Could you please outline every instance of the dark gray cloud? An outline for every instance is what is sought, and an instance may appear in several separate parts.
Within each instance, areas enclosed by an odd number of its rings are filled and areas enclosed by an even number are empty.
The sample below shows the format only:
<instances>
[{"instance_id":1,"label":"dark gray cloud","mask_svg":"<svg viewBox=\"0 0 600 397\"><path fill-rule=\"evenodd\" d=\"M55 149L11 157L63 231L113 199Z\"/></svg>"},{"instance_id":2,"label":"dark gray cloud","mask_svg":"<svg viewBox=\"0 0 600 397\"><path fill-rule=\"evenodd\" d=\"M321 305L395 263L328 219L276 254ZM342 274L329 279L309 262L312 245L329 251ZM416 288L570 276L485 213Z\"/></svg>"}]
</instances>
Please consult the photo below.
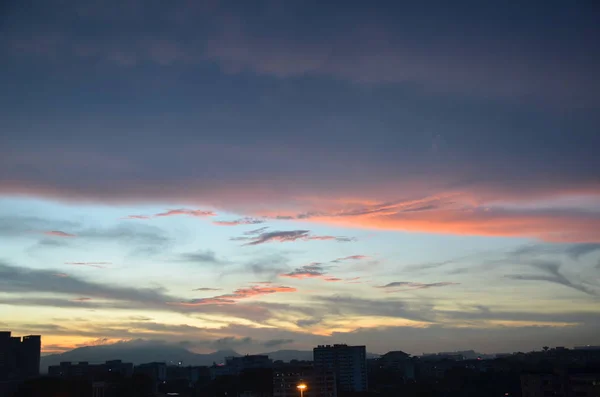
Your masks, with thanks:
<instances>
[{"instance_id":1,"label":"dark gray cloud","mask_svg":"<svg viewBox=\"0 0 600 397\"><path fill-rule=\"evenodd\" d=\"M268 340L262 343L263 346L269 348L277 347L288 344L293 343L294 343L294 339L271 339L273 340Z\"/></svg>"},{"instance_id":2,"label":"dark gray cloud","mask_svg":"<svg viewBox=\"0 0 600 397\"><path fill-rule=\"evenodd\" d=\"M366 259L370 258L369 257L365 255L351 255L353 256L341 257L331 261L333 263L338 263L346 261L356 261Z\"/></svg>"},{"instance_id":3,"label":"dark gray cloud","mask_svg":"<svg viewBox=\"0 0 600 397\"><path fill-rule=\"evenodd\" d=\"M280 231L264 232L252 237L236 237L231 240L237 241L250 241L244 245L248 246L257 245L272 242L291 242L298 241L321 240L331 240L339 242L348 242L355 241L355 238L330 236L324 235L323 236L317 235L311 235L309 230L294 230L290 231Z\"/></svg>"},{"instance_id":4,"label":"dark gray cloud","mask_svg":"<svg viewBox=\"0 0 600 397\"><path fill-rule=\"evenodd\" d=\"M65 277L56 277L57 272L53 270L45 270L16 267L0 262L0 285L5 293L22 293L41 292L54 293L93 297L112 300L135 302L142 304L155 305L177 300L178 299L165 293L164 289L157 289L110 286L87 281L73 276Z\"/></svg>"},{"instance_id":5,"label":"dark gray cloud","mask_svg":"<svg viewBox=\"0 0 600 397\"><path fill-rule=\"evenodd\" d=\"M292 271L287 273L281 274L282 277L295 278L318 278L323 277L326 273L326 267L321 263L316 262L297 268Z\"/></svg>"},{"instance_id":6,"label":"dark gray cloud","mask_svg":"<svg viewBox=\"0 0 600 397\"><path fill-rule=\"evenodd\" d=\"M181 260L189 262L203 263L207 263L211 264L220 265L228 264L228 261L217 257L216 253L211 250L199 250L199 251L187 253L180 254Z\"/></svg>"},{"instance_id":7,"label":"dark gray cloud","mask_svg":"<svg viewBox=\"0 0 600 397\"><path fill-rule=\"evenodd\" d=\"M375 287L377 288L388 289L393 289L393 292L400 291L420 289L425 289L437 287L441 287L454 285L458 285L458 283L450 282L423 283L413 282L392 282L385 285Z\"/></svg>"},{"instance_id":8,"label":"dark gray cloud","mask_svg":"<svg viewBox=\"0 0 600 397\"><path fill-rule=\"evenodd\" d=\"M218 291L223 289L221 288L203 287L202 287L192 290L195 291Z\"/></svg>"},{"instance_id":9,"label":"dark gray cloud","mask_svg":"<svg viewBox=\"0 0 600 397\"><path fill-rule=\"evenodd\" d=\"M417 302L410 302L393 299L366 299L343 295L335 295L333 296L321 296L313 298L315 302L326 305L328 312L340 315L357 315L380 316L392 317L408 319L417 321L432 322L436 319L431 305Z\"/></svg>"},{"instance_id":10,"label":"dark gray cloud","mask_svg":"<svg viewBox=\"0 0 600 397\"><path fill-rule=\"evenodd\" d=\"M534 260L527 263L531 267L539 271L537 274L516 274L506 275L505 277L515 280L530 281L544 281L565 286L592 296L600 296L600 286L596 283L593 284L585 280L575 280L566 276L560 271L562 266L560 262L545 260Z\"/></svg>"},{"instance_id":11,"label":"dark gray cloud","mask_svg":"<svg viewBox=\"0 0 600 397\"><path fill-rule=\"evenodd\" d=\"M231 349L251 345L255 341L250 337L237 337L229 336L231 337L226 337L218 339L212 342L212 346L217 349Z\"/></svg>"},{"instance_id":12,"label":"dark gray cloud","mask_svg":"<svg viewBox=\"0 0 600 397\"><path fill-rule=\"evenodd\" d=\"M592 253L600 250L600 244L594 243L589 243L585 244L576 244L572 245L565 249L566 254L574 259L578 260L582 257Z\"/></svg>"}]
</instances>

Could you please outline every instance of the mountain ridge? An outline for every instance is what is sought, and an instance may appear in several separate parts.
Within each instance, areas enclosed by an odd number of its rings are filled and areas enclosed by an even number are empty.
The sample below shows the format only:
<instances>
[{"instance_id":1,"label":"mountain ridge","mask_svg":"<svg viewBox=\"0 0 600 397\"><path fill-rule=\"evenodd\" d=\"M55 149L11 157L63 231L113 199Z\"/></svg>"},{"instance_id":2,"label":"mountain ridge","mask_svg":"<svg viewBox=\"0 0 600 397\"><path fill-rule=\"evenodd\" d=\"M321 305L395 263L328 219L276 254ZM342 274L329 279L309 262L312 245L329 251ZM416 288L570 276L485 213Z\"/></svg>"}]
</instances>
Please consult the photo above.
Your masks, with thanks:
<instances>
[{"instance_id":1,"label":"mountain ridge","mask_svg":"<svg viewBox=\"0 0 600 397\"><path fill-rule=\"evenodd\" d=\"M223 363L225 358L233 356L238 357L243 355L231 349L224 349L209 353L194 353L183 347L169 344L131 343L117 343L113 344L92 346L83 346L61 353L46 355L41 357L40 364L41 372L46 373L49 366L57 365L61 362L78 362L101 363L111 360L120 360L138 365L143 363L156 362L164 362L176 364L180 362L184 365L201 366L209 366L215 363ZM275 361L279 360L288 362L292 360L312 360L313 351L284 349L271 352L261 353L268 356ZM367 353L367 359L378 355Z\"/></svg>"}]
</instances>

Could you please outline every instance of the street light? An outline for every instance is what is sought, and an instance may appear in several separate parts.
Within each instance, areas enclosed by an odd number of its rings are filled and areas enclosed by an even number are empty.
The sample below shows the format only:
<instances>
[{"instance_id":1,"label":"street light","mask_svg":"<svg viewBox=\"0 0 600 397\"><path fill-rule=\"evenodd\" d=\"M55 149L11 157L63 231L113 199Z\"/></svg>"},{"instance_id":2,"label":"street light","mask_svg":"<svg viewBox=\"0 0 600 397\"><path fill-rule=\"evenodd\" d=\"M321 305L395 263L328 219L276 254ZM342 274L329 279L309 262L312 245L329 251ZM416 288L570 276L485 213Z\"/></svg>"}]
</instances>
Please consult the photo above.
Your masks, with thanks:
<instances>
[{"instance_id":1,"label":"street light","mask_svg":"<svg viewBox=\"0 0 600 397\"><path fill-rule=\"evenodd\" d=\"M297 386L297 387L300 391L300 396L302 397L305 395L303 394L305 389L307 389L307 385L305 384L300 384L298 385Z\"/></svg>"}]
</instances>

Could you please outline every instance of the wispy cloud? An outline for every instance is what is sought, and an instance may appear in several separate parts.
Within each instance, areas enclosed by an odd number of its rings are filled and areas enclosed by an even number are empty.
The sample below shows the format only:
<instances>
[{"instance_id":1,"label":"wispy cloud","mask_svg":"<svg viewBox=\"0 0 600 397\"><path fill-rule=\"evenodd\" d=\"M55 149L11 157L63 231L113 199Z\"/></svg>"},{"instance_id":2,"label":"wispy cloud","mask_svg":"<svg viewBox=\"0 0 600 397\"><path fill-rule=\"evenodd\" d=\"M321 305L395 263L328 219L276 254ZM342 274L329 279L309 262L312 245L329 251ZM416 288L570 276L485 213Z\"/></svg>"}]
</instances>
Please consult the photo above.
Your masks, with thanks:
<instances>
[{"instance_id":1,"label":"wispy cloud","mask_svg":"<svg viewBox=\"0 0 600 397\"><path fill-rule=\"evenodd\" d=\"M122 218L120 219L131 219L144 220L152 218L150 217L152 216L144 215L129 215Z\"/></svg>"},{"instance_id":2,"label":"wispy cloud","mask_svg":"<svg viewBox=\"0 0 600 397\"><path fill-rule=\"evenodd\" d=\"M531 260L527 264L540 272L539 274L518 274L506 275L505 277L513 280L532 281L542 281L562 285L592 296L600 296L600 285L591 283L584 280L579 281L573 280L567 277L560 271L561 267L561 263L551 260Z\"/></svg>"},{"instance_id":3,"label":"wispy cloud","mask_svg":"<svg viewBox=\"0 0 600 397\"><path fill-rule=\"evenodd\" d=\"M331 240L339 242L350 242L356 240L353 238L336 236L320 235L311 235L309 230L294 230L290 231L282 231L264 232L252 237L236 237L231 239L234 241L250 241L244 245L249 246L262 244L272 242L291 242L295 241L324 240Z\"/></svg>"},{"instance_id":4,"label":"wispy cloud","mask_svg":"<svg viewBox=\"0 0 600 397\"><path fill-rule=\"evenodd\" d=\"M244 217L246 218L242 218L230 221L213 221L214 224L222 226L228 226L249 225L261 224L265 222L267 222L263 219L254 218L248 217Z\"/></svg>"},{"instance_id":5,"label":"wispy cloud","mask_svg":"<svg viewBox=\"0 0 600 397\"><path fill-rule=\"evenodd\" d=\"M207 210L189 209L182 208L178 209L174 209L168 210L164 212L151 215L128 215L120 219L141 220L145 220L160 217L179 216L181 215L186 216L203 218L218 215L213 211Z\"/></svg>"},{"instance_id":6,"label":"wispy cloud","mask_svg":"<svg viewBox=\"0 0 600 397\"><path fill-rule=\"evenodd\" d=\"M243 234L247 236L255 235L259 235L263 233L270 228L268 227L262 227L260 228L244 232Z\"/></svg>"},{"instance_id":7,"label":"wispy cloud","mask_svg":"<svg viewBox=\"0 0 600 397\"><path fill-rule=\"evenodd\" d=\"M403 281L399 282L392 282L385 285L375 287L378 288L385 289L389 292L398 292L410 290L426 289L431 288L449 286L453 285L457 285L460 283L448 282L425 283L411 282L406 282Z\"/></svg>"},{"instance_id":8,"label":"wispy cloud","mask_svg":"<svg viewBox=\"0 0 600 397\"><path fill-rule=\"evenodd\" d=\"M65 237L67 238L76 237L76 235L62 231L54 230L50 231L46 231L42 233L49 236L60 237Z\"/></svg>"},{"instance_id":9,"label":"wispy cloud","mask_svg":"<svg viewBox=\"0 0 600 397\"><path fill-rule=\"evenodd\" d=\"M187 253L180 254L180 260L184 261L202 263L207 263L218 264L223 265L229 262L223 259L218 258L215 252L211 250L199 250L199 251Z\"/></svg>"},{"instance_id":10,"label":"wispy cloud","mask_svg":"<svg viewBox=\"0 0 600 397\"><path fill-rule=\"evenodd\" d=\"M280 274L280 277L301 279L308 278L324 278L326 271L325 267L320 262L315 262L310 264L300 267L288 273Z\"/></svg>"},{"instance_id":11,"label":"wispy cloud","mask_svg":"<svg viewBox=\"0 0 600 397\"><path fill-rule=\"evenodd\" d=\"M223 289L221 288L217 288L205 287L201 287L199 288L194 289L191 291L199 291L203 292L204 291L218 291Z\"/></svg>"},{"instance_id":12,"label":"wispy cloud","mask_svg":"<svg viewBox=\"0 0 600 397\"><path fill-rule=\"evenodd\" d=\"M185 209L177 209L169 210L165 212L154 215L156 217L162 217L182 215L194 217L199 217L216 216L216 213L212 211L201 210Z\"/></svg>"},{"instance_id":13,"label":"wispy cloud","mask_svg":"<svg viewBox=\"0 0 600 397\"><path fill-rule=\"evenodd\" d=\"M353 255L351 256L343 257L330 261L333 263L338 263L346 261L354 261L361 260L369 258L368 256L364 255Z\"/></svg>"},{"instance_id":14,"label":"wispy cloud","mask_svg":"<svg viewBox=\"0 0 600 397\"><path fill-rule=\"evenodd\" d=\"M320 279L327 282L337 282L345 280L337 277L330 276L326 273L331 266L326 266L323 264L318 262L314 262L307 265L297 268L290 272L281 274L278 276L286 278L303 279L313 278L314 279Z\"/></svg>"},{"instance_id":15,"label":"wispy cloud","mask_svg":"<svg viewBox=\"0 0 600 397\"><path fill-rule=\"evenodd\" d=\"M107 265L111 265L113 263L109 262L65 262L66 265L81 266L93 267L96 268L105 269Z\"/></svg>"},{"instance_id":16,"label":"wispy cloud","mask_svg":"<svg viewBox=\"0 0 600 397\"><path fill-rule=\"evenodd\" d=\"M284 286L264 285L252 285L252 286L236 289L233 293L220 295L207 298L195 299L190 301L176 302L170 303L176 305L189 306L214 305L222 305L233 304L240 300L249 298L278 293L284 293L297 292L296 288Z\"/></svg>"}]
</instances>

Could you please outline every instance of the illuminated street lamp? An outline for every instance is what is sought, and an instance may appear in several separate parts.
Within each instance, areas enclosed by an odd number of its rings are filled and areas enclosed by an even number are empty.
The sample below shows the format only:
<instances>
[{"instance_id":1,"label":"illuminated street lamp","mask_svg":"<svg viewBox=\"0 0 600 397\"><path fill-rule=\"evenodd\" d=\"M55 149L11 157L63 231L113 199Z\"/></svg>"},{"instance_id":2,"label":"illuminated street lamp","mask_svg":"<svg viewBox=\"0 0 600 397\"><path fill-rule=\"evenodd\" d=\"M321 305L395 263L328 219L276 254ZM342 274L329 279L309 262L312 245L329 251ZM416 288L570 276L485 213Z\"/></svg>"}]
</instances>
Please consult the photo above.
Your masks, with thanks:
<instances>
[{"instance_id":1,"label":"illuminated street lamp","mask_svg":"<svg viewBox=\"0 0 600 397\"><path fill-rule=\"evenodd\" d=\"M304 393L303 395L305 389L307 389L307 385L305 384L301 384L297 385L297 387L300 391L300 396L303 397Z\"/></svg>"}]
</instances>

